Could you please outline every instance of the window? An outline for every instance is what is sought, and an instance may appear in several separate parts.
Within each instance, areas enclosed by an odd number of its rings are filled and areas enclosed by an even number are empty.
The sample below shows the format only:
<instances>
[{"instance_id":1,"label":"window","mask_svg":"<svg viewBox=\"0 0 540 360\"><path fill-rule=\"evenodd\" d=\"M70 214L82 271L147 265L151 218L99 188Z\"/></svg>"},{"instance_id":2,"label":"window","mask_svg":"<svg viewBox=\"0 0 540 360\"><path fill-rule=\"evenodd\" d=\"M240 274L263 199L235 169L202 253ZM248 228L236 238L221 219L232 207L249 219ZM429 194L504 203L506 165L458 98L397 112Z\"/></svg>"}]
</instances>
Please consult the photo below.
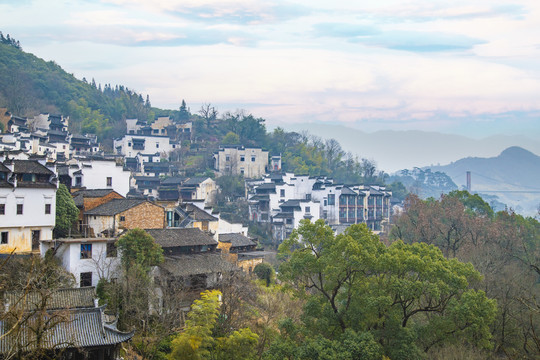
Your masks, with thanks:
<instances>
[{"instance_id":1,"label":"window","mask_svg":"<svg viewBox=\"0 0 540 360\"><path fill-rule=\"evenodd\" d=\"M75 179L75 186L77 187L81 187L82 185L82 177L80 176L76 176Z\"/></svg>"},{"instance_id":2,"label":"window","mask_svg":"<svg viewBox=\"0 0 540 360\"><path fill-rule=\"evenodd\" d=\"M281 189L280 192L280 197L285 197L285 189Z\"/></svg>"},{"instance_id":3,"label":"window","mask_svg":"<svg viewBox=\"0 0 540 360\"><path fill-rule=\"evenodd\" d=\"M286 219L286 224L292 224L292 219Z\"/></svg>"},{"instance_id":4,"label":"window","mask_svg":"<svg viewBox=\"0 0 540 360\"><path fill-rule=\"evenodd\" d=\"M8 244L9 234L9 232L5 231L3 232L1 232L1 237L0 244Z\"/></svg>"},{"instance_id":5,"label":"window","mask_svg":"<svg viewBox=\"0 0 540 360\"><path fill-rule=\"evenodd\" d=\"M81 244L81 251L80 258L83 259L91 259L92 257L92 244Z\"/></svg>"},{"instance_id":6,"label":"window","mask_svg":"<svg viewBox=\"0 0 540 360\"><path fill-rule=\"evenodd\" d=\"M335 205L335 194L329 194L328 197L328 205Z\"/></svg>"},{"instance_id":7,"label":"window","mask_svg":"<svg viewBox=\"0 0 540 360\"><path fill-rule=\"evenodd\" d=\"M45 214L51 214L51 204L45 204Z\"/></svg>"},{"instance_id":8,"label":"window","mask_svg":"<svg viewBox=\"0 0 540 360\"><path fill-rule=\"evenodd\" d=\"M240 169L240 174L242 175L246 174L245 173L244 169Z\"/></svg>"},{"instance_id":9,"label":"window","mask_svg":"<svg viewBox=\"0 0 540 360\"><path fill-rule=\"evenodd\" d=\"M116 244L111 242L112 243L107 243L106 256L107 257L117 257L117 249Z\"/></svg>"},{"instance_id":10,"label":"window","mask_svg":"<svg viewBox=\"0 0 540 360\"><path fill-rule=\"evenodd\" d=\"M241 156L240 159L241 162L244 162L245 160L245 156Z\"/></svg>"},{"instance_id":11,"label":"window","mask_svg":"<svg viewBox=\"0 0 540 360\"><path fill-rule=\"evenodd\" d=\"M122 222L126 220L125 217L126 216L120 216L120 221L122 221Z\"/></svg>"},{"instance_id":12,"label":"window","mask_svg":"<svg viewBox=\"0 0 540 360\"><path fill-rule=\"evenodd\" d=\"M308 214L310 213L310 207L305 207L305 213Z\"/></svg>"},{"instance_id":13,"label":"window","mask_svg":"<svg viewBox=\"0 0 540 360\"><path fill-rule=\"evenodd\" d=\"M17 204L17 215L22 215L23 213L23 204Z\"/></svg>"},{"instance_id":14,"label":"window","mask_svg":"<svg viewBox=\"0 0 540 360\"><path fill-rule=\"evenodd\" d=\"M80 287L87 287L92 286L92 272L83 272L85 273L80 273Z\"/></svg>"},{"instance_id":15,"label":"window","mask_svg":"<svg viewBox=\"0 0 540 360\"><path fill-rule=\"evenodd\" d=\"M132 143L130 142L128 142L128 147L131 147L132 145Z\"/></svg>"},{"instance_id":16,"label":"window","mask_svg":"<svg viewBox=\"0 0 540 360\"><path fill-rule=\"evenodd\" d=\"M0 215L5 215L5 204L0 204Z\"/></svg>"},{"instance_id":17,"label":"window","mask_svg":"<svg viewBox=\"0 0 540 360\"><path fill-rule=\"evenodd\" d=\"M251 156L251 161L254 162L255 162L256 158L255 156Z\"/></svg>"},{"instance_id":18,"label":"window","mask_svg":"<svg viewBox=\"0 0 540 360\"><path fill-rule=\"evenodd\" d=\"M230 161L230 156L228 155L226 155L226 159L224 160L229 161Z\"/></svg>"},{"instance_id":19,"label":"window","mask_svg":"<svg viewBox=\"0 0 540 360\"><path fill-rule=\"evenodd\" d=\"M159 148L159 143L156 143L156 148Z\"/></svg>"},{"instance_id":20,"label":"window","mask_svg":"<svg viewBox=\"0 0 540 360\"><path fill-rule=\"evenodd\" d=\"M107 177L106 179L106 183L107 185L105 186L112 186L112 177Z\"/></svg>"}]
</instances>

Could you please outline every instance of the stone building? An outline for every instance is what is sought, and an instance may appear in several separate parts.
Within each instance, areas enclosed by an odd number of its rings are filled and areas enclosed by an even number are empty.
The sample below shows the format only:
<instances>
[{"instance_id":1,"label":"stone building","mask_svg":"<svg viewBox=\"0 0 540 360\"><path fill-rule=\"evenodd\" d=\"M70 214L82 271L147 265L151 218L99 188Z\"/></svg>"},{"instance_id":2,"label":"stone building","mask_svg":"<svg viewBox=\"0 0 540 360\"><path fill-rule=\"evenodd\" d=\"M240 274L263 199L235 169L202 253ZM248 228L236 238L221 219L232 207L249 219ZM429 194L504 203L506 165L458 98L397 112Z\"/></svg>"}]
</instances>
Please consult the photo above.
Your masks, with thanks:
<instances>
[{"instance_id":1,"label":"stone building","mask_svg":"<svg viewBox=\"0 0 540 360\"><path fill-rule=\"evenodd\" d=\"M143 199L114 199L106 203L90 210L85 213L85 224L88 228L86 230L89 236L115 236L123 231L136 228L149 229L160 229L164 228L165 222L165 212L164 208L160 206Z\"/></svg>"}]
</instances>

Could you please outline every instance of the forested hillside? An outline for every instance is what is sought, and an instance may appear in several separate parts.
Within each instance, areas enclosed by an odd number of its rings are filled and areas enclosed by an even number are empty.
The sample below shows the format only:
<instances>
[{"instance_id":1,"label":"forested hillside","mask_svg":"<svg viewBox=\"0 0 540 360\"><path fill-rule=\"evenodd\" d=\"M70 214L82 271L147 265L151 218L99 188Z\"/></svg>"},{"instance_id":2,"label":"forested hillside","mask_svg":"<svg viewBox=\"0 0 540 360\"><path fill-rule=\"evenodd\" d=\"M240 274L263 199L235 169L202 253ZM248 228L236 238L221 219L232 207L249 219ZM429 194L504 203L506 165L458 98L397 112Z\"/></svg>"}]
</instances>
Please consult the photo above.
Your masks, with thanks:
<instances>
[{"instance_id":1,"label":"forested hillside","mask_svg":"<svg viewBox=\"0 0 540 360\"><path fill-rule=\"evenodd\" d=\"M153 118L148 97L144 99L142 95L120 85L114 86L107 84L102 87L93 81L79 80L72 75L65 72L59 65L52 61L47 62L33 55L23 51L18 41L0 35L0 106L7 107L10 112L19 116L32 116L41 112L61 113L70 116L70 125L74 132L83 132L95 133L102 139L121 134L125 128L124 119L129 118L149 119Z\"/></svg>"}]
</instances>

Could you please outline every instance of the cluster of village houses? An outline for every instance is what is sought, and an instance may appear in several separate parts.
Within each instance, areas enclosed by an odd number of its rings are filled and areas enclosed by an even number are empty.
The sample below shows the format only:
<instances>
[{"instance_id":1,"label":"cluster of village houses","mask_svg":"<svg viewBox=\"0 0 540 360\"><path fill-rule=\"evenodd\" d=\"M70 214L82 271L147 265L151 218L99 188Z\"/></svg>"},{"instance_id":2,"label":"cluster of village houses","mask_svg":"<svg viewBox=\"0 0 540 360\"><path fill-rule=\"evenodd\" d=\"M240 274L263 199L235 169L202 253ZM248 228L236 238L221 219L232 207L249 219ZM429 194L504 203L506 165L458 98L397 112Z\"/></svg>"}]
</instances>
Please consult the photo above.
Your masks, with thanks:
<instances>
[{"instance_id":1,"label":"cluster of village houses","mask_svg":"<svg viewBox=\"0 0 540 360\"><path fill-rule=\"evenodd\" d=\"M67 271L72 273L79 288L95 287L100 279L114 280L120 263L114 242L128 229L144 228L164 250L165 260L157 270L161 275L179 279L192 288L197 290L215 287L224 273L241 269L249 272L264 259L265 252L257 249L257 240L249 236L246 225L227 222L211 209L219 189L212 177L183 177L169 160L169 156L181 147L182 141L191 139L193 127L190 122L178 124L168 117L160 117L150 124L133 119L126 120L126 135L114 141L114 153L104 154L95 136L70 134L68 130L68 118L60 115L41 114L31 119L13 116L0 108L0 118L5 130L0 136L0 254L44 254L51 248ZM374 231L383 231L389 222L391 192L377 186L336 184L331 178L302 176L281 172L281 157L261 149L238 146L223 146L213 155L216 175L243 175L245 179L250 221L270 224L275 244L287 238L302 219L323 219L338 232L350 224L365 223ZM59 184L66 184L80 213L73 235L60 239L53 238L56 208L56 192ZM96 306L82 307L80 311L99 313ZM114 347L108 349L100 348L103 354L116 351ZM127 334L114 334L119 339L125 339Z\"/></svg>"}]
</instances>

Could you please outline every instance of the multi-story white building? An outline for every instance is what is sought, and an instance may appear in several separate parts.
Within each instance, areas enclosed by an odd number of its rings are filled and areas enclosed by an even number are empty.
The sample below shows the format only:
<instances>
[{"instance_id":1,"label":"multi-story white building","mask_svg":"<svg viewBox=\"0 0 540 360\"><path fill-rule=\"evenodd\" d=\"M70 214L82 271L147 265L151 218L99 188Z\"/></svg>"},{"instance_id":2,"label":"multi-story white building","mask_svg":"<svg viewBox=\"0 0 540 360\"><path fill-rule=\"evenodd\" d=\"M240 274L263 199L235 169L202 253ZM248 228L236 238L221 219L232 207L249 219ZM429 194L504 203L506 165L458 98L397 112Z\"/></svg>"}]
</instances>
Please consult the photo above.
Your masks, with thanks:
<instances>
[{"instance_id":1,"label":"multi-story white building","mask_svg":"<svg viewBox=\"0 0 540 360\"><path fill-rule=\"evenodd\" d=\"M331 179L324 177L297 176L288 173L283 175L273 174L266 177L263 183L254 186L248 196L250 205L249 206L250 220L271 223L275 239L280 241L289 236L292 229L296 228L302 218L309 218L313 220L323 219L331 226L349 225L359 223L364 223L374 231L384 231L384 225L389 223L390 215L390 204L391 192L380 186L352 185L337 184ZM304 211L307 206L309 212Z\"/></svg>"},{"instance_id":2,"label":"multi-story white building","mask_svg":"<svg viewBox=\"0 0 540 360\"><path fill-rule=\"evenodd\" d=\"M0 163L0 253L22 253L39 252L41 241L52 240L55 223L57 179L54 170L37 161L27 160L14 160L8 159Z\"/></svg>"},{"instance_id":3,"label":"multi-story white building","mask_svg":"<svg viewBox=\"0 0 540 360\"><path fill-rule=\"evenodd\" d=\"M257 178L261 177L266 173L268 165L268 151L262 150L261 148L237 146L222 146L214 155L214 169L218 172L219 176L230 175L241 175L247 178Z\"/></svg>"}]
</instances>

